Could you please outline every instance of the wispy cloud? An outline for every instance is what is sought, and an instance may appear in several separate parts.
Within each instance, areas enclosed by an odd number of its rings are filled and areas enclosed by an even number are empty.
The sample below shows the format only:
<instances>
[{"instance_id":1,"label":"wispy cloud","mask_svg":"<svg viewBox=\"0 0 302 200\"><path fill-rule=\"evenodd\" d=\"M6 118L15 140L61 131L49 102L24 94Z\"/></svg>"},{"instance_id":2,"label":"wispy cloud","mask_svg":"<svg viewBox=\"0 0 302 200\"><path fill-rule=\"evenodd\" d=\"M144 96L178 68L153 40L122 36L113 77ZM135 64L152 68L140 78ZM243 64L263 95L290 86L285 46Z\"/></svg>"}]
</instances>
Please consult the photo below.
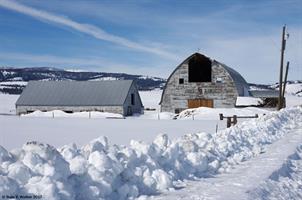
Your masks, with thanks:
<instances>
[{"instance_id":1,"label":"wispy cloud","mask_svg":"<svg viewBox=\"0 0 302 200\"><path fill-rule=\"evenodd\" d=\"M118 45L128 47L128 48L140 51L147 52L158 55L165 58L175 60L177 56L171 53L161 49L148 46L129 40L126 38L114 35L107 32L100 28L90 24L85 24L75 21L63 16L37 9L24 5L12 0L0 0L0 6L35 18L40 20L44 20L71 28L78 31L92 36L97 39L106 41L111 42Z\"/></svg>"}]
</instances>

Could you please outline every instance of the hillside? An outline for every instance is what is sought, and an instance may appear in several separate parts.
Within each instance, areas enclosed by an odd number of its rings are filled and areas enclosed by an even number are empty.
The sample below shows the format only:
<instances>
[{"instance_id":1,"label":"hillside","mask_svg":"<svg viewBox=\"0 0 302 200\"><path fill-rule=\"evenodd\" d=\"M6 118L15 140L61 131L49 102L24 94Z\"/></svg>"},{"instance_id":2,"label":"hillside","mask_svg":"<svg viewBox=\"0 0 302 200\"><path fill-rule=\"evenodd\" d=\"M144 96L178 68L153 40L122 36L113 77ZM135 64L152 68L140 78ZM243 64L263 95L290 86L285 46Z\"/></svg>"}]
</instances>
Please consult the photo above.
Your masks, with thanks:
<instances>
[{"instance_id":1,"label":"hillside","mask_svg":"<svg viewBox=\"0 0 302 200\"><path fill-rule=\"evenodd\" d=\"M0 68L0 92L4 93L15 94L20 94L28 81L37 80L60 80L83 81L111 80L135 80L140 90L149 90L157 88L162 88L166 80L162 78L154 77L139 75L134 75L122 73L111 73L99 72L77 71L71 71L54 68L41 67L43 68Z\"/></svg>"}]
</instances>

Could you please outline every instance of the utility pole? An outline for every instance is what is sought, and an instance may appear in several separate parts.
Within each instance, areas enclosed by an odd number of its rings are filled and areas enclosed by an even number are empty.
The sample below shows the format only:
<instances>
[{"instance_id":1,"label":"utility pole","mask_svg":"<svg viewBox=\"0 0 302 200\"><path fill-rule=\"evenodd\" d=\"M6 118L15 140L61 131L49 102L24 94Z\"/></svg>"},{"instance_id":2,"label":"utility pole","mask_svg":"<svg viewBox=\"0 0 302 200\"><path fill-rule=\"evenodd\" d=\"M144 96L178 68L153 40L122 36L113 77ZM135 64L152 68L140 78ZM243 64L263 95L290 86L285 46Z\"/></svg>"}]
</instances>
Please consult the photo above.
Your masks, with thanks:
<instances>
[{"instance_id":1,"label":"utility pole","mask_svg":"<svg viewBox=\"0 0 302 200\"><path fill-rule=\"evenodd\" d=\"M286 106L284 100L286 86L288 73L289 67L289 62L287 62L285 74L284 83L282 91L282 104L283 102L282 107L284 108Z\"/></svg>"},{"instance_id":2,"label":"utility pole","mask_svg":"<svg viewBox=\"0 0 302 200\"><path fill-rule=\"evenodd\" d=\"M286 42L285 37L286 25L284 25L283 28L282 37L281 50L281 54L280 69L279 86L279 93L278 106L278 110L279 110L283 107L282 90L283 73L283 69L284 55L285 48Z\"/></svg>"}]
</instances>

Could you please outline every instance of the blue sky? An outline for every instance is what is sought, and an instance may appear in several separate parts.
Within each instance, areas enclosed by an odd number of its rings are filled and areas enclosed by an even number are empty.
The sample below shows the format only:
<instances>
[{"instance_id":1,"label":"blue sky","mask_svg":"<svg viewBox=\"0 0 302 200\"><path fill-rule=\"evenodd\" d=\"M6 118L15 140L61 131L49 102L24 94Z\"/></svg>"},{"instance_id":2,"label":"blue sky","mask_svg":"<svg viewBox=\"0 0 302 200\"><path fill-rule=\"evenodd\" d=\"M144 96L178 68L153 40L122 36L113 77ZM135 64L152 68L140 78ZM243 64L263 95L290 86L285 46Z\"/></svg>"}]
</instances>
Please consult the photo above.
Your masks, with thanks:
<instances>
[{"instance_id":1,"label":"blue sky","mask_svg":"<svg viewBox=\"0 0 302 200\"><path fill-rule=\"evenodd\" d=\"M0 0L0 66L23 67L38 67L42 66L93 71L120 72L157 76L167 78L177 65L190 55L197 51L219 61L224 63L240 72L248 82L263 83L272 83L278 81L281 31L283 25L287 24L290 36L287 42L285 61L290 60L289 80L302 80L302 0L274 0L270 1L260 0L251 1L247 0L223 0L219 1L205 0L139 0L119 1L67 0L63 1L59 0L46 1L36 0Z\"/></svg>"}]
</instances>

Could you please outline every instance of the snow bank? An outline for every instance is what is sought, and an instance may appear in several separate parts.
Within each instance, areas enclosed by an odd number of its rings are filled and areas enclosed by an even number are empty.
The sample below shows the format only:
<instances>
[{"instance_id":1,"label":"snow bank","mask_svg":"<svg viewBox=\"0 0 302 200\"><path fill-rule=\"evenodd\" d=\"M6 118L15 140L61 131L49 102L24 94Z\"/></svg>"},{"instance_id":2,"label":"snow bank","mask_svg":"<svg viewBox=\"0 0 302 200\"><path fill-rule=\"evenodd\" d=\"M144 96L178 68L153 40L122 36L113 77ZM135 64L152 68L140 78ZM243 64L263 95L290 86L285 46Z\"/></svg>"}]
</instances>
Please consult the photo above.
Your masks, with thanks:
<instances>
[{"instance_id":1,"label":"snow bank","mask_svg":"<svg viewBox=\"0 0 302 200\"><path fill-rule=\"evenodd\" d=\"M287 159L281 168L273 173L269 178L269 179L264 182L254 190L250 192L251 199L302 199L302 181L301 183L302 177L302 143L297 148L296 152L287 158Z\"/></svg>"},{"instance_id":2,"label":"snow bank","mask_svg":"<svg viewBox=\"0 0 302 200\"><path fill-rule=\"evenodd\" d=\"M238 96L236 100L236 106L257 106L263 104L263 100L262 100L259 98L252 97L248 97Z\"/></svg>"},{"instance_id":3,"label":"snow bank","mask_svg":"<svg viewBox=\"0 0 302 200\"><path fill-rule=\"evenodd\" d=\"M84 199L88 200L97 199L132 199L141 195L152 195L173 187L173 181L207 176L227 171L234 165L242 161L247 160L263 151L264 146L273 142L283 136L287 130L293 127L302 120L302 107L286 109L279 112L274 112L256 119L251 120L214 134L204 133L189 134L171 141L166 134L157 136L151 144L132 140L129 147L114 145L110 145L106 137L101 137L80 148L73 144L64 146L60 149L56 149L49 145L41 144L37 142L28 142L22 148L9 152L0 146L0 193L5 195L26 194L42 195L46 199Z\"/></svg>"},{"instance_id":4,"label":"snow bank","mask_svg":"<svg viewBox=\"0 0 302 200\"><path fill-rule=\"evenodd\" d=\"M25 117L56 117L54 118L59 117L66 118L70 117L81 118L122 118L124 117L120 114L104 112L99 112L95 111L89 112L83 112L67 113L63 111L59 110L50 111L44 112L38 110L28 114L23 114L20 116Z\"/></svg>"},{"instance_id":5,"label":"snow bank","mask_svg":"<svg viewBox=\"0 0 302 200\"><path fill-rule=\"evenodd\" d=\"M187 119L192 119L194 116L194 119L219 120L219 114L221 113L225 116L231 116L235 115L240 116L253 116L256 114L260 115L263 114L270 112L270 111L258 108L253 107L239 108L218 108L198 107L200 108L188 109L187 109L181 112L177 118L178 119L186 120Z\"/></svg>"}]
</instances>

